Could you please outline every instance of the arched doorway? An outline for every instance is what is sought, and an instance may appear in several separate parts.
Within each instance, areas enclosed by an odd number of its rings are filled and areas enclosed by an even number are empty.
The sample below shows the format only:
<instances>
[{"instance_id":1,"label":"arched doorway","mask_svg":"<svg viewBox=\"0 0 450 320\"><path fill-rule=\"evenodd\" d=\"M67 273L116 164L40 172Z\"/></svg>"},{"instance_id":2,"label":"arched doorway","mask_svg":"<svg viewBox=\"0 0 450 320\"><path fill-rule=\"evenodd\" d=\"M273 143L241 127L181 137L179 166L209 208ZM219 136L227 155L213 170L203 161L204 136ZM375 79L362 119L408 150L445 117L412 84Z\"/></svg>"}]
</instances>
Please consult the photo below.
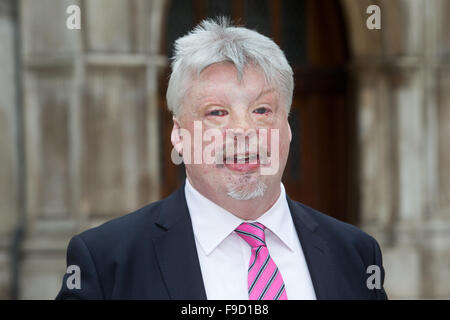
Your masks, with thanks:
<instances>
[{"instance_id":1,"label":"arched doorway","mask_svg":"<svg viewBox=\"0 0 450 320\"><path fill-rule=\"evenodd\" d=\"M354 110L348 92L348 80L346 64L349 57L345 26L340 3L336 1L316 0L267 0L263 1L249 0L245 1L193 0L191 1L173 1L167 6L165 29L162 39L162 53L171 56L173 41L191 29L204 18L220 15L228 16L238 23L258 31L270 37L280 45L294 70L295 78L295 92L289 120L293 133L290 153L283 180L290 197L325 213L347 222L356 223L357 201L356 193L355 128ZM165 98L169 68L160 74L161 134L162 196L166 196L176 189L185 178L184 167L174 165L170 159L172 118L166 107Z\"/></svg>"}]
</instances>

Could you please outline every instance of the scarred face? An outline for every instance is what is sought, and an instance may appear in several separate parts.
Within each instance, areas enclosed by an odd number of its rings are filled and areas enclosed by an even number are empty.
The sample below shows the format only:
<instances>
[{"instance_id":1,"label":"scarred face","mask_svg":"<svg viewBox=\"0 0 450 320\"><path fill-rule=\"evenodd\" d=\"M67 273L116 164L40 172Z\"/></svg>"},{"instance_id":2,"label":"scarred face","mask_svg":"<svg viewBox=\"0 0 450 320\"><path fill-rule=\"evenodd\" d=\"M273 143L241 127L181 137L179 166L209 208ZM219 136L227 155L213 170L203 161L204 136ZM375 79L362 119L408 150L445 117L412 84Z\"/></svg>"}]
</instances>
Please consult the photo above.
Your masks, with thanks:
<instances>
[{"instance_id":1,"label":"scarred face","mask_svg":"<svg viewBox=\"0 0 450 320\"><path fill-rule=\"evenodd\" d=\"M175 148L186 159L188 149L182 147L180 129L194 137L195 133L204 137L221 136L215 138L196 140L202 144L202 150L211 150L211 143L216 143L211 155L217 160L211 164L203 158L200 162L194 163L194 140L190 147L190 161L185 161L187 177L193 186L204 195L212 200L219 199L249 200L264 197L268 194L279 192L280 182L287 160L291 138L291 131L288 123L285 103L279 89L267 83L264 74L260 68L249 64L245 67L242 78L238 78L237 70L233 64L225 62L209 66L190 82L180 113L174 120L172 135L172 142Z\"/></svg>"}]
</instances>

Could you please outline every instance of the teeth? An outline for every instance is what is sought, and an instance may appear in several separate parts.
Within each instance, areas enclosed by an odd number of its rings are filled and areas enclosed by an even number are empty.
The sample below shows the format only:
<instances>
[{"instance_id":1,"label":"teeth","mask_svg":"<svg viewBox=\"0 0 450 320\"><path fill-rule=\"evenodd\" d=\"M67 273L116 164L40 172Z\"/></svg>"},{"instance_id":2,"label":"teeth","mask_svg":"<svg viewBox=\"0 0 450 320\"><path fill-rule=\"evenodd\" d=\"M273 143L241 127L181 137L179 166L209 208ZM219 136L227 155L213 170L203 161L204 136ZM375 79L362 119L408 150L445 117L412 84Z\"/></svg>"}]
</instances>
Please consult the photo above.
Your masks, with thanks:
<instances>
[{"instance_id":1,"label":"teeth","mask_svg":"<svg viewBox=\"0 0 450 320\"><path fill-rule=\"evenodd\" d=\"M259 155L255 154L251 154L253 155L234 155L236 156L226 158L225 161L228 163L240 162L253 161L257 159Z\"/></svg>"}]
</instances>

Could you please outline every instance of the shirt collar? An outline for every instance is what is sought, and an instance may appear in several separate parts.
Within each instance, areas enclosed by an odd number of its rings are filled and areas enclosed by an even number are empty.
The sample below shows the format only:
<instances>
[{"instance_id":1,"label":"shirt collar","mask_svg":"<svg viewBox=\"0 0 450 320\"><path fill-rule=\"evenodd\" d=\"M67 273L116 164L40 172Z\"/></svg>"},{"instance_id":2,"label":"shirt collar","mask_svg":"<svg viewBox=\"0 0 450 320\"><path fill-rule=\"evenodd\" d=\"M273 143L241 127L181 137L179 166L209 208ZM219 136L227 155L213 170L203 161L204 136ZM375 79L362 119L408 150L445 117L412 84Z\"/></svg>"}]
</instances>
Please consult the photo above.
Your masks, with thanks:
<instances>
[{"instance_id":1,"label":"shirt collar","mask_svg":"<svg viewBox=\"0 0 450 320\"><path fill-rule=\"evenodd\" d=\"M213 202L204 196L191 185L188 179L186 179L185 188L186 199L191 218L195 236L206 255L208 255L244 221ZM278 237L286 247L293 251L295 238L291 231L293 226L292 218L289 209L283 184L281 182L281 191L279 197L272 207L259 218L255 221L262 223L267 229Z\"/></svg>"},{"instance_id":2,"label":"shirt collar","mask_svg":"<svg viewBox=\"0 0 450 320\"><path fill-rule=\"evenodd\" d=\"M292 251L294 251L294 245L296 238L296 234L295 229L286 196L284 185L280 182L280 187L281 191L279 197L272 207L261 216L256 221L262 224L271 232L280 239L285 246ZM266 231L266 237L267 235L267 229Z\"/></svg>"}]
</instances>

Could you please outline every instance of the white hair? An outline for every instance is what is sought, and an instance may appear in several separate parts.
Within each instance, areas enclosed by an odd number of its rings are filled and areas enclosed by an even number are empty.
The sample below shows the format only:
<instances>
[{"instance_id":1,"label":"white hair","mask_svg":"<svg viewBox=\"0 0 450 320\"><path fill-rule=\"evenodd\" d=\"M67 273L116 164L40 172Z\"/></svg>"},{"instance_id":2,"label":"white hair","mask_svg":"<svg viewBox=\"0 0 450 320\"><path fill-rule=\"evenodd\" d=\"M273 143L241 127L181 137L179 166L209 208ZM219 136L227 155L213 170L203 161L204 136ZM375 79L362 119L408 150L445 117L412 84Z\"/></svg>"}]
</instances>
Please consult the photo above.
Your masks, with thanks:
<instances>
[{"instance_id":1,"label":"white hair","mask_svg":"<svg viewBox=\"0 0 450 320\"><path fill-rule=\"evenodd\" d=\"M166 96L168 108L176 117L179 113L183 99L186 93L190 76L195 75L199 76L204 69L213 64L223 62L232 62L237 70L239 79L241 80L245 65L251 64L261 68L268 83L277 87L283 97L287 113L290 109L294 85L293 72L283 52L273 40L255 31L242 27L231 26L227 18L222 17L216 20L204 20L188 34L175 40L175 51L172 60L172 71L169 81Z\"/></svg>"}]
</instances>

